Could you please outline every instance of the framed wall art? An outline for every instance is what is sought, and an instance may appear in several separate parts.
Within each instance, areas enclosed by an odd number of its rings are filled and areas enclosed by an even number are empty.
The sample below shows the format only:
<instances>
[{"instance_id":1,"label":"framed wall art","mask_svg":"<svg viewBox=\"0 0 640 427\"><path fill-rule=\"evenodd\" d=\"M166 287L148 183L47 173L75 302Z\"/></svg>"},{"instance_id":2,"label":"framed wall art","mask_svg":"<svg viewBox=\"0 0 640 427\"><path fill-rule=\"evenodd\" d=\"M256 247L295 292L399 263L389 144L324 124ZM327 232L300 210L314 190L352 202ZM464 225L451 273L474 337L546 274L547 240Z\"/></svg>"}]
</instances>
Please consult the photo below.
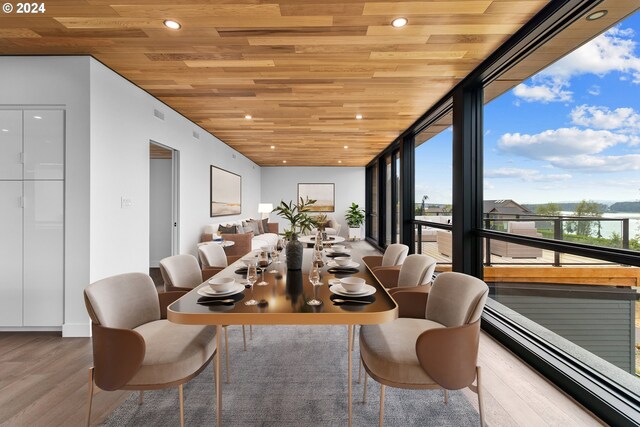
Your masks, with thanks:
<instances>
[{"instance_id":1,"label":"framed wall art","mask_svg":"<svg viewBox=\"0 0 640 427\"><path fill-rule=\"evenodd\" d=\"M316 203L311 208L312 212L335 212L335 183L298 183L298 200L301 198L305 199L307 198L316 200Z\"/></svg>"},{"instance_id":2,"label":"framed wall art","mask_svg":"<svg viewBox=\"0 0 640 427\"><path fill-rule=\"evenodd\" d=\"M241 201L242 203L242 180L241 176L211 165L210 170L210 217L233 215L241 214L242 210Z\"/></svg>"}]
</instances>

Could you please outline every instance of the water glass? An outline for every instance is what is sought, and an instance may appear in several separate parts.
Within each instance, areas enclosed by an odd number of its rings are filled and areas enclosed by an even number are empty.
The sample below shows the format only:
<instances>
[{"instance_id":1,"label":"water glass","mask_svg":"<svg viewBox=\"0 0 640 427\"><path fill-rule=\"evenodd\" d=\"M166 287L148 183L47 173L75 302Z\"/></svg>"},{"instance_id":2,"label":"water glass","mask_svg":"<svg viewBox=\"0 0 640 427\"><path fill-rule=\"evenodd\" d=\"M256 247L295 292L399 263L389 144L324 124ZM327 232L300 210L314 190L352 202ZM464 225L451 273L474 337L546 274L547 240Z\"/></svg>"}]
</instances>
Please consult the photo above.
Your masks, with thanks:
<instances>
[{"instance_id":1,"label":"water glass","mask_svg":"<svg viewBox=\"0 0 640 427\"><path fill-rule=\"evenodd\" d=\"M309 281L312 283L314 292L314 298L306 303L312 306L317 306L323 304L318 298L318 288L322 285L322 281L320 279L320 271L318 264L314 262L311 269L309 273Z\"/></svg>"},{"instance_id":2,"label":"water glass","mask_svg":"<svg viewBox=\"0 0 640 427\"><path fill-rule=\"evenodd\" d=\"M254 299L253 290L253 286L258 278L257 272L257 268L254 264L247 266L247 282L251 290L251 299L245 302L245 305L257 305L259 302Z\"/></svg>"}]
</instances>

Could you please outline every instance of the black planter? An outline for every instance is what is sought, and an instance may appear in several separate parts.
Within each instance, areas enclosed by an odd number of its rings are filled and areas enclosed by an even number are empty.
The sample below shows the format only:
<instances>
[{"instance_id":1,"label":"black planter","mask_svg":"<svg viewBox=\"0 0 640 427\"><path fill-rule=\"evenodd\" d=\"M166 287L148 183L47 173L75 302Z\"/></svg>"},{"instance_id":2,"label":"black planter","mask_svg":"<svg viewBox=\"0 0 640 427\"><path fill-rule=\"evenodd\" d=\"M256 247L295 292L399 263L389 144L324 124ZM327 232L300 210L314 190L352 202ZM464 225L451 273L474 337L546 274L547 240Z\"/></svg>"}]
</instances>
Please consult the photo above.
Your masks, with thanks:
<instances>
[{"instance_id":1,"label":"black planter","mask_svg":"<svg viewBox=\"0 0 640 427\"><path fill-rule=\"evenodd\" d=\"M300 270L302 266L303 252L303 244L298 240L297 235L293 235L287 245L286 250L286 258L287 266L288 270Z\"/></svg>"}]
</instances>

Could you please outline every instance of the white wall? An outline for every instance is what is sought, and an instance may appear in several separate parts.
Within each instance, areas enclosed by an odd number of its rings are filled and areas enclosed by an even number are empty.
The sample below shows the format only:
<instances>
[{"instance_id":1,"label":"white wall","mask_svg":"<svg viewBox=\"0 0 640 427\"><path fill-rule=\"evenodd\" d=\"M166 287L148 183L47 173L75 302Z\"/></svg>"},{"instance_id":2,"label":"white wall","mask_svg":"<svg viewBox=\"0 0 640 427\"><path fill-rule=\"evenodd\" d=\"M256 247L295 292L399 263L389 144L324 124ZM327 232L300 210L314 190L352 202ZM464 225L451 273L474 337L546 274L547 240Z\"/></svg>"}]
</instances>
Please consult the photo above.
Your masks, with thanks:
<instances>
[{"instance_id":1,"label":"white wall","mask_svg":"<svg viewBox=\"0 0 640 427\"><path fill-rule=\"evenodd\" d=\"M25 106L48 106L65 109L65 131L66 135L65 168L65 231L64 314L63 335L86 335L89 330L82 292L89 282L89 94L89 57L15 57L5 56L0 58L0 108L13 108Z\"/></svg>"},{"instance_id":2,"label":"white wall","mask_svg":"<svg viewBox=\"0 0 640 427\"><path fill-rule=\"evenodd\" d=\"M172 233L172 159L150 159L150 208L149 212L150 224L150 248L149 261L150 267L159 267L159 261L164 258L172 255L171 237Z\"/></svg>"},{"instance_id":3,"label":"white wall","mask_svg":"<svg viewBox=\"0 0 640 427\"><path fill-rule=\"evenodd\" d=\"M153 140L180 151L180 252L196 254L196 244L205 225L213 221L209 216L209 166L213 164L241 175L243 179L243 213L226 219L258 217L257 208L260 198L260 168L255 164L162 103L89 57L54 57L0 56L0 108L17 108L30 106L64 108L66 113L65 192L65 241L64 336L88 336L90 329L82 292L89 283L111 275L134 271L149 272L149 141ZM165 120L161 121L153 116L154 107L165 114ZM121 208L121 196L134 202L131 207ZM192 137L193 130L201 133L200 141Z\"/></svg>"},{"instance_id":4,"label":"white wall","mask_svg":"<svg viewBox=\"0 0 640 427\"><path fill-rule=\"evenodd\" d=\"M180 220L180 252L197 254L196 246L205 225L213 221L209 214L209 165L217 165L242 176L243 214L224 218L231 219L256 216L260 195L260 167L200 128L150 95L92 59L91 64L91 281L116 274L135 271L148 272L149 262L149 140L179 150ZM121 208L121 197L131 199L132 206ZM164 121L154 117L154 108L164 113ZM192 136L193 131L200 132L200 141Z\"/></svg>"},{"instance_id":5,"label":"white wall","mask_svg":"<svg viewBox=\"0 0 640 427\"><path fill-rule=\"evenodd\" d=\"M364 209L365 201L365 168L361 167L262 167L262 182L261 203L273 203L274 207L282 200L286 202L297 199L297 183L335 183L335 212L326 214L337 219L342 225L340 234L344 237L348 237L348 226L344 216L348 207L354 202ZM280 231L288 226L288 222L272 213L270 217L270 222L280 222Z\"/></svg>"}]
</instances>

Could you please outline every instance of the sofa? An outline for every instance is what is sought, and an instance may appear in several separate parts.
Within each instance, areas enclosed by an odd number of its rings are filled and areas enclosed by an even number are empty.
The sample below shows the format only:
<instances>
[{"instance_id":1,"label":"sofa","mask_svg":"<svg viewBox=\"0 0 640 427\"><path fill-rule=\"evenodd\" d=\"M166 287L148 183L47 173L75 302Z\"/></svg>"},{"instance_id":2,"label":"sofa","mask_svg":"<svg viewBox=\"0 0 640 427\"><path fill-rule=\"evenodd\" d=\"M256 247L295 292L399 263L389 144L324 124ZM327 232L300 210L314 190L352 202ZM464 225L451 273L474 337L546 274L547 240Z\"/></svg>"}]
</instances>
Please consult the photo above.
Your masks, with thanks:
<instances>
[{"instance_id":1,"label":"sofa","mask_svg":"<svg viewBox=\"0 0 640 427\"><path fill-rule=\"evenodd\" d=\"M437 242L437 233L439 229L426 226L422 226L421 231L421 240L417 233L417 227L415 234L415 240L422 242ZM439 215L437 216L416 216L415 220L426 221L443 224L451 224L452 216Z\"/></svg>"},{"instance_id":2,"label":"sofa","mask_svg":"<svg viewBox=\"0 0 640 427\"><path fill-rule=\"evenodd\" d=\"M265 246L277 245L279 237L279 227L278 223L267 223L268 231L262 234L256 235L252 232L236 234L223 233L219 236L226 240L233 241L235 245L225 248L228 257L230 261ZM249 220L249 218L243 220L229 221L210 224L204 227L204 231L201 237L201 241L208 241L213 240L214 236L217 237L217 232L220 225L226 226L241 225L243 221Z\"/></svg>"},{"instance_id":3,"label":"sofa","mask_svg":"<svg viewBox=\"0 0 640 427\"><path fill-rule=\"evenodd\" d=\"M542 249L493 239L490 243L490 249L491 253L502 257L521 258L537 258L542 257ZM523 222L509 221L507 227L507 231L508 233L534 237L541 237L542 235L538 233L535 227L535 221L521 221Z\"/></svg>"}]
</instances>

